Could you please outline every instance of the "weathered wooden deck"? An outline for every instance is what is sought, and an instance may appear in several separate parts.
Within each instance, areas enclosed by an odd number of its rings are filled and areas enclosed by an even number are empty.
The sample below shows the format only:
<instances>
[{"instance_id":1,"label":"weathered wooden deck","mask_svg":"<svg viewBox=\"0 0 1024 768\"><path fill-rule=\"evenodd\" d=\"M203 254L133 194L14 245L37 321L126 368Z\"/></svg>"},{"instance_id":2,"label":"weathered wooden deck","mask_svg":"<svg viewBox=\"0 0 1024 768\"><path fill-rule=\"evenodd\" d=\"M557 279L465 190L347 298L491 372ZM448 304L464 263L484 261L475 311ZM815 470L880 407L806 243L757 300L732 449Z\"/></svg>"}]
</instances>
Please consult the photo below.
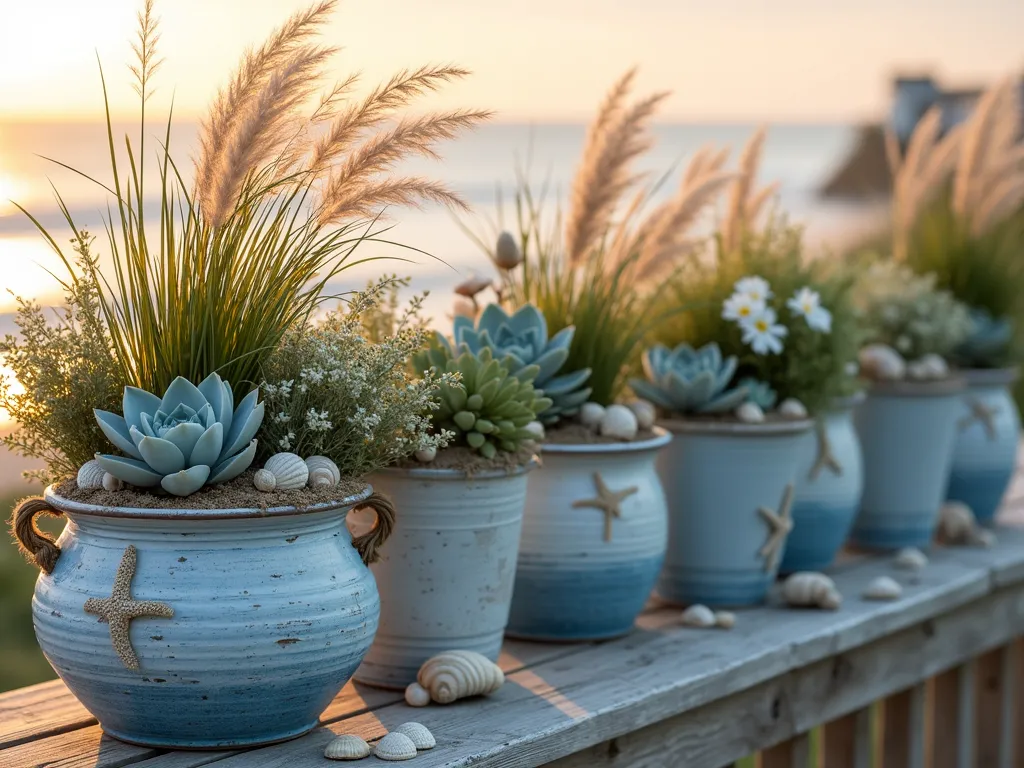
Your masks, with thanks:
<instances>
[{"instance_id":1,"label":"weathered wooden deck","mask_svg":"<svg viewBox=\"0 0 1024 768\"><path fill-rule=\"evenodd\" d=\"M321 728L295 741L246 752L171 752L128 745L107 737L59 680L0 695L0 767L153 768L300 768L329 765L322 748L336 733L356 733L371 741L382 736L387 728L412 719L426 724L437 737L437 747L414 758L412 767L556 765L560 768L720 768L759 750L763 768L807 768L811 729L824 725L816 742L825 768L933 766L967 768L1024 765L1024 691L1024 483L1019 477L1002 518L1023 527L1001 527L993 549L938 548L924 570L916 574L894 569L889 558L850 558L832 573L845 599L838 612L795 610L773 605L740 611L733 631L681 628L678 609L650 608L629 637L598 644L554 645L507 641L501 661L509 681L495 696L442 707L408 708L400 694L349 684L324 713ZM882 574L893 576L905 587L902 599L888 604L860 599L867 582ZM373 757L361 764L384 764Z\"/></svg>"}]
</instances>

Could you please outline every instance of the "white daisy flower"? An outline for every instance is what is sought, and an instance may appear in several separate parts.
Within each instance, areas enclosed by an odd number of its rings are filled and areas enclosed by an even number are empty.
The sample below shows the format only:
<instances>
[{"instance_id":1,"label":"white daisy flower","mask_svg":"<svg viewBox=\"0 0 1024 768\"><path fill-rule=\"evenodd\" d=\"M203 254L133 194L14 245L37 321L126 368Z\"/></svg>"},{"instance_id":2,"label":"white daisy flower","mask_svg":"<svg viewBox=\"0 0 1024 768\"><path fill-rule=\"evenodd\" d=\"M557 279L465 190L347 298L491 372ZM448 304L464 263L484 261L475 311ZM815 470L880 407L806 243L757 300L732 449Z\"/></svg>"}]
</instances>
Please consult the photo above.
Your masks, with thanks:
<instances>
[{"instance_id":1,"label":"white daisy flower","mask_svg":"<svg viewBox=\"0 0 1024 768\"><path fill-rule=\"evenodd\" d=\"M788 330L782 325L776 322L776 312L770 308L765 308L740 324L743 332L742 340L752 348L755 353L760 355L781 353L783 349L782 339L788 334Z\"/></svg>"},{"instance_id":2,"label":"white daisy flower","mask_svg":"<svg viewBox=\"0 0 1024 768\"><path fill-rule=\"evenodd\" d=\"M736 293L725 301L723 305L722 317L727 320L742 322L754 315L760 312L765 308L765 304L764 300L758 300L746 294L740 293Z\"/></svg>"},{"instance_id":3,"label":"white daisy flower","mask_svg":"<svg viewBox=\"0 0 1024 768\"><path fill-rule=\"evenodd\" d=\"M764 279L758 276L751 276L740 279L735 285L734 288L735 293L745 295L756 301L764 302L773 295L770 289L769 283Z\"/></svg>"},{"instance_id":4,"label":"white daisy flower","mask_svg":"<svg viewBox=\"0 0 1024 768\"><path fill-rule=\"evenodd\" d=\"M828 310L821 306L819 293L809 288L803 287L793 297L788 300L787 305L794 313L802 315L813 330L829 333L831 329L832 316Z\"/></svg>"}]
</instances>

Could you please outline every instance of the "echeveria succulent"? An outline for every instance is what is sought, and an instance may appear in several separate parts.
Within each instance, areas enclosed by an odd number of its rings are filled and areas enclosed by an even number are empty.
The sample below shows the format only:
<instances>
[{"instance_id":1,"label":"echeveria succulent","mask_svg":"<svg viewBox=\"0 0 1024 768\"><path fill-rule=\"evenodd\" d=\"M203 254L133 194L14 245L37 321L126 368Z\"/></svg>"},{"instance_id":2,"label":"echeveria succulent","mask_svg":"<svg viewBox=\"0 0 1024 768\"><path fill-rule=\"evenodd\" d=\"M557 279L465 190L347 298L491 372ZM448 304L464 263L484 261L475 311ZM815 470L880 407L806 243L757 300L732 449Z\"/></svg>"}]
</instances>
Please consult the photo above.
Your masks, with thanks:
<instances>
[{"instance_id":1,"label":"echeveria succulent","mask_svg":"<svg viewBox=\"0 0 1024 768\"><path fill-rule=\"evenodd\" d=\"M549 339L546 321L543 314L533 305L527 303L510 316L499 305L491 304L484 309L475 325L471 317L459 316L454 319L453 335L455 350L444 340L453 355L463 348L477 355L485 348L490 348L499 359L504 357L512 374L524 367L534 365L539 368L533 385L552 401L552 405L539 416L539 420L547 424L555 423L561 418L575 415L592 392L585 385L590 376L590 368L557 375L568 357L575 329L571 326L562 330Z\"/></svg>"},{"instance_id":2,"label":"echeveria succulent","mask_svg":"<svg viewBox=\"0 0 1024 768\"><path fill-rule=\"evenodd\" d=\"M1008 318L995 318L985 310L974 308L969 310L971 326L969 335L955 350L952 356L957 365L966 368L992 368L1007 364L1012 338L1012 326Z\"/></svg>"},{"instance_id":3,"label":"echeveria succulent","mask_svg":"<svg viewBox=\"0 0 1024 768\"><path fill-rule=\"evenodd\" d=\"M741 379L737 385L745 389L747 393L746 400L757 405L765 411L770 410L775 407L777 400L777 392L767 383L751 377Z\"/></svg>"},{"instance_id":4,"label":"echeveria succulent","mask_svg":"<svg viewBox=\"0 0 1024 768\"><path fill-rule=\"evenodd\" d=\"M162 398L135 387L126 387L123 399L123 416L100 410L94 412L99 426L109 440L128 457L97 454L96 459L104 470L128 484L144 488L160 486L169 493L179 496L187 496L204 486L222 483L235 478L249 467L255 455L257 442L254 437L263 420L264 405L257 402L258 390L251 391L235 409L231 386L216 374L210 374L198 387L180 376L172 381Z\"/></svg>"},{"instance_id":5,"label":"echeveria succulent","mask_svg":"<svg viewBox=\"0 0 1024 768\"><path fill-rule=\"evenodd\" d=\"M697 350L684 343L671 350L659 343L643 355L643 365L647 380L632 379L629 384L636 394L668 411L681 414L692 413L720 413L732 411L747 399L746 387L728 388L736 370L737 362L735 357L723 359L717 343L710 343Z\"/></svg>"}]
</instances>

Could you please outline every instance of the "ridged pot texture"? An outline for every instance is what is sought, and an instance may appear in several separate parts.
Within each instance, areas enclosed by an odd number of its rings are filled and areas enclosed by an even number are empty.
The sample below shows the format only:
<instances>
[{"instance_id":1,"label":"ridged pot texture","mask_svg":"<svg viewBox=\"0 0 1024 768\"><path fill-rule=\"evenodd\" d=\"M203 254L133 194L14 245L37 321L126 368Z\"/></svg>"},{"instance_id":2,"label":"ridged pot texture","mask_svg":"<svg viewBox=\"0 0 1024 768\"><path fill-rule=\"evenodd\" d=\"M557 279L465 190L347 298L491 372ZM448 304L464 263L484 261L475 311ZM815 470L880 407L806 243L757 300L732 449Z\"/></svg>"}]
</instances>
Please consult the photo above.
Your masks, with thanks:
<instances>
[{"instance_id":1,"label":"ridged pot texture","mask_svg":"<svg viewBox=\"0 0 1024 768\"><path fill-rule=\"evenodd\" d=\"M344 520L351 502L300 514L220 519L179 518L143 519L82 513L51 493L47 499L70 519L58 542L62 550L52 575L40 574L33 599L33 618L38 641L48 661L108 734L129 742L165 747L216 748L253 745L288 739L314 728L318 717L354 672L369 646L377 626L379 603L375 582L353 547ZM141 668L132 672L115 652L108 623L83 609L88 598L110 598L118 568L129 544L137 551L137 565L130 585L133 599L164 603L173 610L173 618L140 617L130 621L130 640Z\"/></svg>"}]
</instances>

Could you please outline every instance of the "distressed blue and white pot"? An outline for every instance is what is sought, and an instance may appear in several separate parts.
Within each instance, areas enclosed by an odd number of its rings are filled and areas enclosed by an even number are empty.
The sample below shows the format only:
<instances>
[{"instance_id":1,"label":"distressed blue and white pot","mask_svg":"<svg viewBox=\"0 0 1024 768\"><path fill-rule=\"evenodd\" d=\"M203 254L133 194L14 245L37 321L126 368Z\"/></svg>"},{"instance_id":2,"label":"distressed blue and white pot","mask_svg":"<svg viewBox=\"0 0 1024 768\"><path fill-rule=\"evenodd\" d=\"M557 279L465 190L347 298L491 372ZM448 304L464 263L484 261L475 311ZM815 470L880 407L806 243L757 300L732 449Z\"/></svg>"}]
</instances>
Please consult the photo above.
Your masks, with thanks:
<instances>
[{"instance_id":1,"label":"distressed blue and white pot","mask_svg":"<svg viewBox=\"0 0 1024 768\"><path fill-rule=\"evenodd\" d=\"M1014 473L1021 429L1020 418L1010 390L1018 377L1018 368L997 370L969 370L961 372L967 382L967 390L962 397L950 476L946 498L967 503L980 523L991 525Z\"/></svg>"},{"instance_id":2,"label":"distressed blue and white pot","mask_svg":"<svg viewBox=\"0 0 1024 768\"><path fill-rule=\"evenodd\" d=\"M863 460L860 442L853 424L853 411L865 398L861 394L836 400L830 409L818 419L814 430L804 434L801 439L793 511L794 527L788 538L781 568L782 574L803 571L820 571L832 564L836 555L847 539L860 506L863 489Z\"/></svg>"},{"instance_id":3,"label":"distressed blue and white pot","mask_svg":"<svg viewBox=\"0 0 1024 768\"><path fill-rule=\"evenodd\" d=\"M664 566L656 587L658 597L675 604L700 603L711 606L742 606L762 603L778 572L792 524L792 509L801 443L814 424L810 419L747 425L727 421L678 420L662 424L673 433L674 441L659 454L657 464L669 505L669 542Z\"/></svg>"},{"instance_id":4,"label":"distressed blue and white pot","mask_svg":"<svg viewBox=\"0 0 1024 768\"><path fill-rule=\"evenodd\" d=\"M510 471L486 471L469 474L462 470L422 468L390 468L374 474L370 481L389 496L401 510L401 518L381 560L371 566L382 598L380 624L375 641L355 676L356 681L380 687L400 689L415 681L420 666L429 658L446 650L474 650L494 661L498 659L509 614L527 486L527 474L535 463Z\"/></svg>"},{"instance_id":5,"label":"distressed blue and white pot","mask_svg":"<svg viewBox=\"0 0 1024 768\"><path fill-rule=\"evenodd\" d=\"M344 518L350 509L368 501L370 487L357 496L304 509L294 507L220 510L111 508L70 501L47 489L44 504L68 517L51 574L44 571L37 580L32 607L36 636L44 655L68 687L99 722L105 733L128 742L155 747L213 749L253 746L290 739L315 728L319 716L353 674L370 645L377 625L379 605L375 582L352 543ZM142 602L142 616L127 621L127 631L103 612L107 599L119 594ZM40 562L40 540L19 536Z\"/></svg>"},{"instance_id":6,"label":"distressed blue and white pot","mask_svg":"<svg viewBox=\"0 0 1024 768\"><path fill-rule=\"evenodd\" d=\"M964 384L962 379L954 378L936 382L896 382L871 385L865 402L856 410L854 422L863 447L865 484L861 505L850 539L860 548L887 551L907 547L928 548L931 544L948 483Z\"/></svg>"},{"instance_id":7,"label":"distressed blue and white pot","mask_svg":"<svg viewBox=\"0 0 1024 768\"><path fill-rule=\"evenodd\" d=\"M530 476L513 600L507 635L538 640L571 641L604 639L628 634L649 597L663 563L667 538L667 503L655 466L656 454L673 439L666 431L659 429L655 438L631 443L599 444L545 444L542 449L543 465Z\"/></svg>"}]
</instances>

